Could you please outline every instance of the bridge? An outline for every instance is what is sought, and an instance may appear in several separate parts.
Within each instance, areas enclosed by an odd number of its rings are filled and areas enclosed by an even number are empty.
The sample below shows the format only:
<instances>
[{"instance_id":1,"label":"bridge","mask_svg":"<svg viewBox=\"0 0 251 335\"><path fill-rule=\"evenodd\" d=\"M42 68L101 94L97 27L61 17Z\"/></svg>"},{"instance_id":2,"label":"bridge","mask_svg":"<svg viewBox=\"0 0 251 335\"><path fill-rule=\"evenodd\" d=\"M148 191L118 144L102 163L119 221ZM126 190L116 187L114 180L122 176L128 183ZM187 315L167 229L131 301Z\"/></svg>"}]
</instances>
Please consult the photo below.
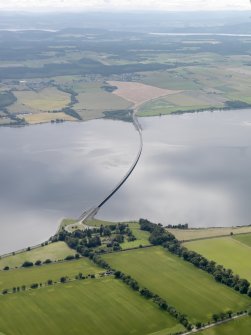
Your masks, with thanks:
<instances>
[{"instance_id":1,"label":"bridge","mask_svg":"<svg viewBox=\"0 0 251 335\"><path fill-rule=\"evenodd\" d=\"M88 220L89 220L93 219L103 205L117 192L130 176L137 165L143 150L143 143L142 132L140 124L136 115L136 111L135 109L132 115L133 124L139 136L139 149L137 154L131 166L127 172L115 187L109 193L97 206L83 212L79 218L78 219L78 223L82 223Z\"/></svg>"}]
</instances>

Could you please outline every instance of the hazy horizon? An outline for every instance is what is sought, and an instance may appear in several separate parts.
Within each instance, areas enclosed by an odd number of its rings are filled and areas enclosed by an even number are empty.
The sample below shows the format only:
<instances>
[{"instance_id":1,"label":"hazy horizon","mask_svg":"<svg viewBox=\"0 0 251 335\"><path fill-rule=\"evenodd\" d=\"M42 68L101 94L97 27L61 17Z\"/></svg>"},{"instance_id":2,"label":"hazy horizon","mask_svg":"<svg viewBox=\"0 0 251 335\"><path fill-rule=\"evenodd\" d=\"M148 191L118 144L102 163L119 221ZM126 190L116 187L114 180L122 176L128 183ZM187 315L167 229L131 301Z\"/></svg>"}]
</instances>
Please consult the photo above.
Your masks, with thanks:
<instances>
[{"instance_id":1,"label":"hazy horizon","mask_svg":"<svg viewBox=\"0 0 251 335\"><path fill-rule=\"evenodd\" d=\"M173 0L169 1L161 0L146 0L148 1L140 0L87 0L83 1L79 0L43 0L42 2L39 0L10 0L7 2L4 0L0 0L0 10L7 12L12 11L18 12L21 11L31 11L46 12L63 11L61 12L69 11L73 12L84 11L103 11L107 12L118 11L146 11L150 10L159 11L219 11L217 10L228 11L237 10L242 11L251 9L250 2L249 0L239 0L238 3L234 0L220 0L222 1L213 0L209 1L205 0Z\"/></svg>"}]
</instances>

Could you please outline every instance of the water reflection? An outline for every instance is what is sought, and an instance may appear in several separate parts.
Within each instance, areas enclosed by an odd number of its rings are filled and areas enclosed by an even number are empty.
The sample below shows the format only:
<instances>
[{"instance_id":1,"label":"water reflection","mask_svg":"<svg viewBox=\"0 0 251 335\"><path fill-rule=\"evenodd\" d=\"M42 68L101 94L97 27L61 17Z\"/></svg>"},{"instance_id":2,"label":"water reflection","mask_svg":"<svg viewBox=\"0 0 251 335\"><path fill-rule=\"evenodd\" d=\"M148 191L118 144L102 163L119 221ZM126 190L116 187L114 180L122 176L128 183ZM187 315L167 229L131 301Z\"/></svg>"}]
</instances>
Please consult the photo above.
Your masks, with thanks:
<instances>
[{"instance_id":1,"label":"water reflection","mask_svg":"<svg viewBox=\"0 0 251 335\"><path fill-rule=\"evenodd\" d=\"M100 218L123 221L143 217L166 224L189 223L190 227L207 226L225 226L251 224L251 210L250 206L251 184L251 110L191 114L141 119L144 141L143 155L133 174L118 192L99 212ZM97 120L84 123L51 124L20 128L0 128L0 228L0 253L41 242L54 233L62 216L78 217L83 209L87 209L99 203L116 184L129 167L137 152L138 137L133 125L117 121Z\"/></svg>"},{"instance_id":2,"label":"water reflection","mask_svg":"<svg viewBox=\"0 0 251 335\"><path fill-rule=\"evenodd\" d=\"M0 150L0 222L1 227L0 242L0 249L1 253L43 241L54 233L62 217L78 217L82 210L93 206L105 196L110 189L121 177L126 171L137 151L134 144L138 137L130 123L99 120L86 123L71 123L56 125L51 124L20 128L0 128L0 143L2 143Z\"/></svg>"},{"instance_id":3,"label":"water reflection","mask_svg":"<svg viewBox=\"0 0 251 335\"><path fill-rule=\"evenodd\" d=\"M250 206L251 184L251 157L250 153L251 133L251 110L244 111L208 112L195 114L175 115L166 117L142 119L144 142L144 150L142 158L134 173L122 190L118 192L114 199L99 214L105 218L127 219L145 217L157 222L168 224L189 223L190 227L227 226L251 224L251 210Z\"/></svg>"}]
</instances>

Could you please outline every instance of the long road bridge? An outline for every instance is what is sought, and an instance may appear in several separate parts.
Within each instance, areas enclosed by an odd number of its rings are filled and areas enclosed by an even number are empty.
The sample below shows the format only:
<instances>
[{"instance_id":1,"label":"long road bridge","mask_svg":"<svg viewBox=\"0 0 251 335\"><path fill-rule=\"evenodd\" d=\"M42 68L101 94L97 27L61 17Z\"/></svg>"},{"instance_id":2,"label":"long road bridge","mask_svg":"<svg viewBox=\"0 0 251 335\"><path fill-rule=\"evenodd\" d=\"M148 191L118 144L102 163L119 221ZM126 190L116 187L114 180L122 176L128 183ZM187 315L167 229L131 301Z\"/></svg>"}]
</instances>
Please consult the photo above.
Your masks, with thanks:
<instances>
[{"instance_id":1,"label":"long road bridge","mask_svg":"<svg viewBox=\"0 0 251 335\"><path fill-rule=\"evenodd\" d=\"M114 188L97 206L90 209L82 213L78 220L79 223L83 223L85 221L92 219L98 212L101 207L115 194L126 181L132 173L136 166L140 158L143 148L143 143L142 132L140 124L136 115L136 109L135 109L132 115L133 123L139 135L139 149L137 155L134 160L131 166L127 172L120 181Z\"/></svg>"}]
</instances>

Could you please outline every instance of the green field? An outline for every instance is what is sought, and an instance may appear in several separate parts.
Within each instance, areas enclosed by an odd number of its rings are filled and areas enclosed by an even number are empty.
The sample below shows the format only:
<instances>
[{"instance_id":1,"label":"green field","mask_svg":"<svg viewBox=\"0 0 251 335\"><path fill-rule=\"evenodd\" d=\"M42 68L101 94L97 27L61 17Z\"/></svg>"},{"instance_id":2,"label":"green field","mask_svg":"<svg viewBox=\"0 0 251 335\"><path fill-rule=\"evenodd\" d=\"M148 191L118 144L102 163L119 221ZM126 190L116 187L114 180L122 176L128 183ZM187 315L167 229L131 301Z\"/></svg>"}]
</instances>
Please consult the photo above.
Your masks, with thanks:
<instances>
[{"instance_id":1,"label":"green field","mask_svg":"<svg viewBox=\"0 0 251 335\"><path fill-rule=\"evenodd\" d=\"M49 111L60 110L67 105L70 101L70 95L57 89L53 87L48 87L38 92L30 91L19 91L13 92L17 98L17 103L18 103L28 108L30 108L37 112L42 111Z\"/></svg>"},{"instance_id":2,"label":"green field","mask_svg":"<svg viewBox=\"0 0 251 335\"><path fill-rule=\"evenodd\" d=\"M62 242L55 242L57 243L52 243L32 250L20 253L0 259L0 269L2 269L6 266L9 266L10 268L19 267L23 264L24 261L29 261L34 262L38 260L44 261L47 259L51 259L52 261L61 260L67 256L76 254L75 250L69 248L66 243Z\"/></svg>"},{"instance_id":3,"label":"green field","mask_svg":"<svg viewBox=\"0 0 251 335\"><path fill-rule=\"evenodd\" d=\"M100 227L101 225L105 226L115 224L117 224L117 222L106 221L97 219L94 218L94 219L86 221L85 224L90 226L93 227Z\"/></svg>"},{"instance_id":4,"label":"green field","mask_svg":"<svg viewBox=\"0 0 251 335\"><path fill-rule=\"evenodd\" d=\"M228 236L232 233L233 233L235 237L237 234L244 234L251 233L251 227L249 226L245 226L241 227L227 227L205 228L201 228L181 229L177 229L167 228L167 230L173 234L179 241L187 241L199 239L204 239L216 237Z\"/></svg>"},{"instance_id":5,"label":"green field","mask_svg":"<svg viewBox=\"0 0 251 335\"><path fill-rule=\"evenodd\" d=\"M74 278L80 271L84 275L92 274L104 271L98 267L87 258L83 258L79 260L68 261L59 263L54 263L46 265L38 266L34 266L30 268L24 268L6 271L0 271L0 290L5 289L11 289L14 287L25 285L28 286L33 283L44 283L50 279L54 281L59 281L62 276L67 276L70 278Z\"/></svg>"},{"instance_id":6,"label":"green field","mask_svg":"<svg viewBox=\"0 0 251 335\"><path fill-rule=\"evenodd\" d=\"M247 317L242 317L236 320L231 321L225 324L220 325L204 331L197 333L199 335L246 335L250 334L251 324L251 317L249 316Z\"/></svg>"},{"instance_id":7,"label":"green field","mask_svg":"<svg viewBox=\"0 0 251 335\"><path fill-rule=\"evenodd\" d=\"M238 311L246 308L251 302L248 297L242 296L224 285L215 282L213 278L203 271L196 268L191 264L184 261L160 247L154 247L152 248L140 249L118 253L104 255L103 258L114 268L130 275L142 285L164 298L181 312L189 316L190 321L194 323L198 321L208 321L214 313L218 313L229 310Z\"/></svg>"},{"instance_id":8,"label":"green field","mask_svg":"<svg viewBox=\"0 0 251 335\"><path fill-rule=\"evenodd\" d=\"M103 117L104 116L103 111L121 110L128 109L131 105L131 103L109 92L105 91L102 87L106 82L96 82L88 83L77 81L72 83L71 88L77 93L78 93L77 97L78 103L74 104L74 108L82 118L84 120L86 120Z\"/></svg>"},{"instance_id":9,"label":"green field","mask_svg":"<svg viewBox=\"0 0 251 335\"><path fill-rule=\"evenodd\" d=\"M125 242L121 244L122 249L126 249L138 247L141 245L141 246L145 246L150 245L149 238L149 233L145 231L140 230L140 226L139 223L135 222L131 222L133 223L129 223L129 228L132 230L133 234L136 238L136 240L134 241L129 241L131 242L125 241Z\"/></svg>"},{"instance_id":10,"label":"green field","mask_svg":"<svg viewBox=\"0 0 251 335\"><path fill-rule=\"evenodd\" d=\"M34 335L34 330L36 335L55 335L59 334L84 335L126 335L131 334L138 335L161 334L166 335L183 330L176 320L171 317L167 313L160 310L151 302L145 299L117 280L110 278L104 279L97 279L74 282L36 290L3 296L1 297L0 329L0 333L11 335Z\"/></svg>"},{"instance_id":11,"label":"green field","mask_svg":"<svg viewBox=\"0 0 251 335\"><path fill-rule=\"evenodd\" d=\"M246 235L239 235L239 237L234 238L230 237L216 238L215 239L201 240L190 242L184 244L188 249L193 250L201 254L207 258L215 261L219 264L222 264L224 267L232 269L234 273L239 275L247 280L251 281L251 269L250 265L251 253L251 247L244 243L243 244L243 240L248 241L251 237L250 233Z\"/></svg>"},{"instance_id":12,"label":"green field","mask_svg":"<svg viewBox=\"0 0 251 335\"><path fill-rule=\"evenodd\" d=\"M234 239L250 247L251 247L251 234L240 234L242 235L237 235L233 236Z\"/></svg>"}]
</instances>

